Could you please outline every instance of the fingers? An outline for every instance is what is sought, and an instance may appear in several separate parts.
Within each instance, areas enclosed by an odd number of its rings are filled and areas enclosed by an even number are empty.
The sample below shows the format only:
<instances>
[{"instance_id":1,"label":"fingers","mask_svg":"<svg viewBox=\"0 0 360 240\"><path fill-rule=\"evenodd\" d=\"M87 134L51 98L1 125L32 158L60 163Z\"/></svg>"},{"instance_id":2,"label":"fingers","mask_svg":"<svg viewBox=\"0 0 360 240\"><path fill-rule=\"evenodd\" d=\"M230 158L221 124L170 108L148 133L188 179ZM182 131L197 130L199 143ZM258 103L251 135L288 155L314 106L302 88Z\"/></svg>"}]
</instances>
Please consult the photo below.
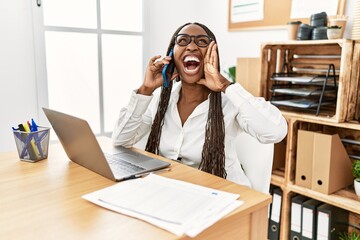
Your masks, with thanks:
<instances>
[{"instance_id":1,"label":"fingers","mask_svg":"<svg viewBox=\"0 0 360 240\"><path fill-rule=\"evenodd\" d=\"M216 68L214 69L218 69L218 57L216 49L217 49L217 45L215 43L212 47L210 58L210 63Z\"/></svg>"},{"instance_id":2,"label":"fingers","mask_svg":"<svg viewBox=\"0 0 360 240\"><path fill-rule=\"evenodd\" d=\"M153 65L158 66L162 66L166 64L169 64L172 58L170 56L166 56L160 59L160 55L153 63Z\"/></svg>"},{"instance_id":3,"label":"fingers","mask_svg":"<svg viewBox=\"0 0 360 240\"><path fill-rule=\"evenodd\" d=\"M172 58L170 56L166 56L162 58L161 59L161 55L156 55L149 60L149 65L148 63L149 70L153 71L157 71L156 72L161 70L165 64L169 64Z\"/></svg>"},{"instance_id":4,"label":"fingers","mask_svg":"<svg viewBox=\"0 0 360 240\"><path fill-rule=\"evenodd\" d=\"M211 50L210 50L213 45L213 42L215 41L212 41L209 46L206 52L204 59L205 64L208 63L209 63L210 55Z\"/></svg>"},{"instance_id":5,"label":"fingers","mask_svg":"<svg viewBox=\"0 0 360 240\"><path fill-rule=\"evenodd\" d=\"M153 65L157 59L158 59L162 56L161 55L157 55L153 57L149 60L149 65Z\"/></svg>"},{"instance_id":6,"label":"fingers","mask_svg":"<svg viewBox=\"0 0 360 240\"><path fill-rule=\"evenodd\" d=\"M204 61L205 61L205 64L209 63L210 64L215 68L218 69L218 60L217 47L217 43L216 45L215 41L212 41L209 46L206 53Z\"/></svg>"}]
</instances>

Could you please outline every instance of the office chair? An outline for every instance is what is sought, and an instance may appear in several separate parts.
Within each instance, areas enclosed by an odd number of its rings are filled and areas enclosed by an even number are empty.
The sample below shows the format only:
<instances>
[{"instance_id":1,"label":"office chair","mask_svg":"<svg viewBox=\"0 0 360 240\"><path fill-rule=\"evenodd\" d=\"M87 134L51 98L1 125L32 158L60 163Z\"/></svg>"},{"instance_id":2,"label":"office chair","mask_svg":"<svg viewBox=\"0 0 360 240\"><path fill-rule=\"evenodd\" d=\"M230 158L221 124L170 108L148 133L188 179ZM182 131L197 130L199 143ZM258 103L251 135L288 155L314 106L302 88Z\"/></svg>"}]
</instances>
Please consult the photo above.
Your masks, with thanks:
<instances>
[{"instance_id":1,"label":"office chair","mask_svg":"<svg viewBox=\"0 0 360 240\"><path fill-rule=\"evenodd\" d=\"M249 179L253 189L260 191L260 192L269 193L270 182L271 178L273 159L274 148L274 144L263 144L257 141L257 139L251 136L246 133L241 133L235 138L236 146L240 146L236 150L238 158L244 170L246 175ZM141 149L145 149L147 139L149 135L146 135L137 143L133 146Z\"/></svg>"},{"instance_id":2,"label":"office chair","mask_svg":"<svg viewBox=\"0 0 360 240\"><path fill-rule=\"evenodd\" d=\"M268 194L269 192L271 177L273 161L274 149L274 144L264 144L260 143L257 139L248 134L244 132L237 136L235 140L237 148L236 150L239 161L242 166L244 171L246 175L250 181L253 189Z\"/></svg>"}]
</instances>

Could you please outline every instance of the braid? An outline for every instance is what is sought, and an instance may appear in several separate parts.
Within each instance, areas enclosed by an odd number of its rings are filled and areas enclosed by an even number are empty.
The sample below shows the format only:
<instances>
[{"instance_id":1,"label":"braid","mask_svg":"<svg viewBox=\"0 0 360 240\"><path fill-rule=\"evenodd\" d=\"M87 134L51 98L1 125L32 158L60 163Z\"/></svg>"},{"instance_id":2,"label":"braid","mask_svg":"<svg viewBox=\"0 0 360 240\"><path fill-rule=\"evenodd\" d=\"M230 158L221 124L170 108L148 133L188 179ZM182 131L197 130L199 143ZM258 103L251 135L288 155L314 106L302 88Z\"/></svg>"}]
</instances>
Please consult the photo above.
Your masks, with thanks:
<instances>
[{"instance_id":1,"label":"braid","mask_svg":"<svg viewBox=\"0 0 360 240\"><path fill-rule=\"evenodd\" d=\"M211 92L210 97L210 101L208 114L208 118L205 129L205 140L202 152L202 159L198 169L225 178L227 175L225 169L225 147L224 143L225 135L224 119L222 109L221 92ZM162 88L161 95L158 107L145 150L159 155L159 147L161 135L161 130L164 123L164 118L168 105L171 93L172 85L173 85L171 80L168 88ZM175 44L175 36L180 32L182 28L193 23L186 23L178 28L171 39L167 52L167 56ZM216 42L215 35L205 25L195 22L195 24L203 28L208 35ZM217 47L218 57L218 63L219 61L219 53ZM179 76L176 80L179 81ZM218 69L220 72L220 65Z\"/></svg>"},{"instance_id":2,"label":"braid","mask_svg":"<svg viewBox=\"0 0 360 240\"><path fill-rule=\"evenodd\" d=\"M166 112L168 105L171 93L172 85L173 85L171 80L168 88L166 88L162 87L161 95L157 111L151 130L146 146L145 150L156 154L159 154L159 146L161 135L161 130L164 123L164 116Z\"/></svg>"},{"instance_id":3,"label":"braid","mask_svg":"<svg viewBox=\"0 0 360 240\"><path fill-rule=\"evenodd\" d=\"M225 146L224 142L225 136L224 117L223 116L222 107L221 92L212 92L210 95L210 101L209 105L208 118L205 131L205 140L202 153L202 159L199 168L204 171L215 175L221 177L226 178L227 174L225 170ZM209 36L216 42L216 38L209 28L202 24L198 23L193 23L202 27ZM218 62L220 63L219 51L217 47ZM220 65L219 63L218 69L220 72Z\"/></svg>"},{"instance_id":4,"label":"braid","mask_svg":"<svg viewBox=\"0 0 360 240\"><path fill-rule=\"evenodd\" d=\"M166 88L162 87L160 99L156 115L154 121L152 125L150 134L148 138L145 150L156 154L159 154L159 147L162 127L164 123L164 118L168 105L170 97L173 84L172 80L169 83L169 88ZM181 30L181 29L187 25L192 24L190 23L186 23L178 28L173 35L170 41L167 51L167 56L173 48L175 44L175 37ZM177 77L176 81L179 81L179 77ZM167 76L170 77L171 79L171 76Z\"/></svg>"},{"instance_id":5,"label":"braid","mask_svg":"<svg viewBox=\"0 0 360 240\"><path fill-rule=\"evenodd\" d=\"M202 159L199 168L204 171L215 175L221 177L226 178L227 175L225 169L225 154L224 147L225 131L223 114L222 109L222 105L221 92L212 92L210 95L210 100L207 124L206 125L205 140L202 153Z\"/></svg>"}]
</instances>

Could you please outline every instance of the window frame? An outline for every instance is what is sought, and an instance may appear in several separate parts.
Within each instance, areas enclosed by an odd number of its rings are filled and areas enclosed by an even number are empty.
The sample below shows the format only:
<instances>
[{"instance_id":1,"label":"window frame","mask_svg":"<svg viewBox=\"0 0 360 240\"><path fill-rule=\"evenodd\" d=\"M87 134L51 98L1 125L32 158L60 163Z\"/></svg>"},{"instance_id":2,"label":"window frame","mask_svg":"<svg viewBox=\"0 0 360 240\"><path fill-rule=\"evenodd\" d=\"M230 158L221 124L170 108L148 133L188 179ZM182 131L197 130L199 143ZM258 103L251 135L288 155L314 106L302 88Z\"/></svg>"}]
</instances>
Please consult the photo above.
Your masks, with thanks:
<instances>
[{"instance_id":1,"label":"window frame","mask_svg":"<svg viewBox=\"0 0 360 240\"><path fill-rule=\"evenodd\" d=\"M97 25L96 29L73 27L45 26L44 23L43 5L32 4L33 25L34 39L34 43L36 80L38 117L40 123L48 123L48 121L42 110L42 107L49 107L48 84L46 63L45 32L50 31L66 32L87 33L96 34L97 38L98 64L99 97L100 127L100 132L95 135L110 137L112 132L105 132L105 125L103 83L102 48L102 34L119 35L123 35L128 36L133 35L142 37L142 55L145 56L145 49L147 49L147 44L149 24L149 13L144 9L148 9L149 1L142 0L142 31L137 32L135 31L125 31L101 29L101 21L100 0L96 0L97 10ZM142 69L146 69L147 61L143 56ZM144 70L140 73L144 76ZM139 79L139 84L141 83L142 79Z\"/></svg>"}]
</instances>

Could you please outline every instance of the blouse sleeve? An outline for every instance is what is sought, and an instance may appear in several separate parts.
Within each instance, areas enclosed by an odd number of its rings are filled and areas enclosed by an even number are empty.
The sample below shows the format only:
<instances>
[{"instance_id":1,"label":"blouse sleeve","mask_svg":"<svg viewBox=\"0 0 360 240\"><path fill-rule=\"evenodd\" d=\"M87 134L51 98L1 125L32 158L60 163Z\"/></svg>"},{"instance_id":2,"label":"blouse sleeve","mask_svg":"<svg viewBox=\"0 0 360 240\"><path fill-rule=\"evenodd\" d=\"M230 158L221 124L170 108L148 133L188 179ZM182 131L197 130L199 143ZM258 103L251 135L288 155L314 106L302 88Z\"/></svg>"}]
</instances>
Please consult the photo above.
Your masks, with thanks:
<instances>
[{"instance_id":1,"label":"blouse sleeve","mask_svg":"<svg viewBox=\"0 0 360 240\"><path fill-rule=\"evenodd\" d=\"M131 147L141 139L146 133L150 131L151 126L152 122L151 113L149 106L154 96L147 96L139 94L136 94L136 91L133 91L129 102L127 106L121 109L120 113L115 125L112 135L112 141L114 146L118 146L120 145L128 148Z\"/></svg>"},{"instance_id":2,"label":"blouse sleeve","mask_svg":"<svg viewBox=\"0 0 360 240\"><path fill-rule=\"evenodd\" d=\"M260 143L276 143L281 141L287 134L287 123L279 109L261 97L255 97L244 89L239 83L231 85L227 88L225 93L237 110L236 119L242 129L253 137L257 138Z\"/></svg>"}]
</instances>

